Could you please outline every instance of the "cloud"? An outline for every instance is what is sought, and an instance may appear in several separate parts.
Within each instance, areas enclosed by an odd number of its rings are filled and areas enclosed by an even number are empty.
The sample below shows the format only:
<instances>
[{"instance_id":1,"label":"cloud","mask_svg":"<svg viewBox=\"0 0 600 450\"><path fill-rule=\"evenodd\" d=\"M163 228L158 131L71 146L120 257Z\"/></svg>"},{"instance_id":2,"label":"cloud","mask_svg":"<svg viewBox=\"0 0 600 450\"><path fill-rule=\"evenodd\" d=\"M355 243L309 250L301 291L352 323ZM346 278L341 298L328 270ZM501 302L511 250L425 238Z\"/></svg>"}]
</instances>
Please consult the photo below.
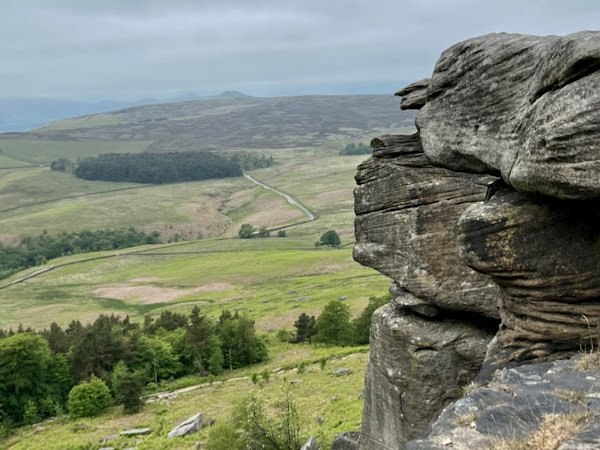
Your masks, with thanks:
<instances>
[{"instance_id":1,"label":"cloud","mask_svg":"<svg viewBox=\"0 0 600 450\"><path fill-rule=\"evenodd\" d=\"M203 92L234 88L265 92L275 85L281 93L306 92L306 86L345 85L409 81L429 75L441 51L456 42L479 34L502 31L536 34L564 34L596 26L600 15L600 5L590 0L555 1L527 0L484 1L474 0L395 0L347 1L226 0L116 1L78 0L4 0L0 5L2 24L0 28L0 96L36 96L92 99L167 95L174 92L194 91Z\"/></svg>"}]
</instances>

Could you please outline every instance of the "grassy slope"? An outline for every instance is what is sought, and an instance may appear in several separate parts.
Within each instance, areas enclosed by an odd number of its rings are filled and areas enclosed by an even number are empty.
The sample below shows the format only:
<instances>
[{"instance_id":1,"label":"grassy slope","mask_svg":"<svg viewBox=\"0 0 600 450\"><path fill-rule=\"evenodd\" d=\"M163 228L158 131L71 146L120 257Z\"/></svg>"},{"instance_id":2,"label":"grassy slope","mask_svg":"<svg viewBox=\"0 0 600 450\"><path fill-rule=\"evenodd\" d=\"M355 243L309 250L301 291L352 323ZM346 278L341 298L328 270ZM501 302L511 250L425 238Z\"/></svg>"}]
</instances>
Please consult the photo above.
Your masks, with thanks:
<instances>
[{"instance_id":1,"label":"grassy slope","mask_svg":"<svg viewBox=\"0 0 600 450\"><path fill-rule=\"evenodd\" d=\"M352 194L356 165L367 156L340 157L336 154L348 142L368 142L371 137L389 132L411 132L403 128L385 129L381 122L363 129L350 123L361 118L345 118L346 126L312 124L313 118L302 119L317 131L304 132L296 114L274 114L273 105L241 117L246 107L240 102L239 108L210 106L194 113L174 111L168 122L179 122L214 117L242 118L249 127L227 124L235 136L229 148L221 144L227 135L218 130L195 130L209 135L202 143L226 153L242 148L236 142L249 142L254 151L274 156L277 165L253 172L253 176L295 196L319 215L318 221L287 229L287 238L249 239L214 239L146 248L144 254L121 256L60 267L33 280L0 291L0 327L16 327L20 321L24 326L43 327L54 321L64 325L74 318L90 322L100 313L128 314L138 321L147 313L158 315L163 308L187 312L197 303L205 313L215 318L224 307L245 309L269 340L271 360L264 365L239 371L228 376L246 375L280 366L289 368L303 361L315 362L320 358L366 350L297 346L275 342L273 330L291 328L299 313L318 314L329 300L344 299L356 316L372 295L382 295L387 289L388 279L351 261L351 246L336 250L314 249L313 244L324 231L336 228L345 244L353 240ZM157 229L167 237L179 231L188 238L215 236L234 237L242 223L275 226L303 220L302 214L280 198L240 178L149 187L106 193L36 205L30 203L133 186L125 183L88 182L41 167L0 170L0 209L16 206L24 207L0 214L0 239L15 241L19 234L76 229L134 226L148 230ZM118 408L100 418L73 423L63 419L40 428L24 427L2 445L20 448L88 448L107 436L133 426L151 426L153 431L137 448L195 448L195 442L205 439L205 433L168 443L163 437L173 425L197 412L225 421L237 401L253 387L247 379L193 391L166 405L150 404L142 414L124 417ZM305 382L294 386L310 431L320 436L325 448L337 432L359 428L362 403L357 394L362 391L367 354L359 353L346 360L331 360L330 367L351 367L353 375L337 379L318 369L300 376L288 372L287 379L302 378ZM89 156L105 152L142 151L149 142L66 142L44 141L38 135L35 140L0 140L3 151L36 163L46 163L60 157ZM137 109L124 113L76 119L47 127L60 133L72 126L96 126L147 120ZM58 265L110 254L67 256L51 262ZM273 123L277 115L293 119L283 127L287 134L281 134ZM170 109L150 107L148 115L160 117ZM294 111L299 114L313 107L309 98ZM126 129L117 132L113 129L108 135L131 139ZM19 278L38 269L33 268L12 277ZM319 415L326 419L321 427L314 421ZM271 380L269 387L275 387L283 378ZM83 133L102 135L100 128ZM125 441L118 441L117 448L127 447ZM144 122L146 132L154 125ZM278 390L265 389L268 396Z\"/></svg>"},{"instance_id":2,"label":"grassy slope","mask_svg":"<svg viewBox=\"0 0 600 450\"><path fill-rule=\"evenodd\" d=\"M106 444L118 448L134 446L140 449L196 449L196 442L206 442L208 428L197 434L182 438L166 439L166 435L172 428L200 411L207 419L214 418L219 422L225 421L233 412L236 404L253 390L260 389L262 397L268 402L276 399L282 385L301 378L302 382L290 387L298 405L305 433L317 436L322 448L329 448L336 433L359 428L364 401L360 398L368 357L367 353L358 353L342 358L334 356L345 350L340 348L315 348L305 345L277 344L289 348L289 352L301 354L302 361L316 360L324 356L330 358L326 370L322 371L318 364L309 365L303 374L297 374L295 370L287 371L279 375L272 375L270 381L261 388L257 388L249 379L238 379L208 386L180 395L176 399L147 405L141 413L130 416L123 415L120 408L114 408L106 415L93 419L82 419L74 423L63 417L54 423L24 427L4 442L3 447L17 450L99 448L101 439L133 427L151 427L151 435L141 437L141 443L136 443L134 438L121 438ZM330 374L334 368L349 368L353 372L348 376L335 376ZM322 426L315 420L320 417L324 419ZM253 368L258 372L263 366Z\"/></svg>"}]
</instances>

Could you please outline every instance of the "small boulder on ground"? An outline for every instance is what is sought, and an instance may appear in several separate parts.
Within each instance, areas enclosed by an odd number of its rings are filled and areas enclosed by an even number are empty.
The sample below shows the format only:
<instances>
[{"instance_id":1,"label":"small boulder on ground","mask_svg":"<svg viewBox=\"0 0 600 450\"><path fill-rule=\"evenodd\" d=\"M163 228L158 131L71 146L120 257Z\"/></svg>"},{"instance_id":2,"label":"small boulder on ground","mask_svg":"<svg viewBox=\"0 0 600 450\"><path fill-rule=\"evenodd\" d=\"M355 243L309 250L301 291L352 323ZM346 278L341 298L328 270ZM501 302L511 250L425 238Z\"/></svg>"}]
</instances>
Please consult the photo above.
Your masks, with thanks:
<instances>
[{"instance_id":1,"label":"small boulder on ground","mask_svg":"<svg viewBox=\"0 0 600 450\"><path fill-rule=\"evenodd\" d=\"M319 446L317 441L315 437L311 436L305 443L301 448L300 450L319 450Z\"/></svg>"},{"instance_id":2,"label":"small boulder on ground","mask_svg":"<svg viewBox=\"0 0 600 450\"><path fill-rule=\"evenodd\" d=\"M176 437L183 436L196 433L203 429L204 423L204 418L202 414L198 413L180 424L168 433L167 437L170 438Z\"/></svg>"},{"instance_id":3,"label":"small boulder on ground","mask_svg":"<svg viewBox=\"0 0 600 450\"><path fill-rule=\"evenodd\" d=\"M132 429L126 430L120 433L121 436L128 436L145 435L150 433L152 429L148 428L139 428L135 429Z\"/></svg>"},{"instance_id":4,"label":"small boulder on ground","mask_svg":"<svg viewBox=\"0 0 600 450\"><path fill-rule=\"evenodd\" d=\"M351 370L348 368L337 368L339 369L334 369L332 372L333 375L341 376L342 375L349 375L351 374Z\"/></svg>"}]
</instances>

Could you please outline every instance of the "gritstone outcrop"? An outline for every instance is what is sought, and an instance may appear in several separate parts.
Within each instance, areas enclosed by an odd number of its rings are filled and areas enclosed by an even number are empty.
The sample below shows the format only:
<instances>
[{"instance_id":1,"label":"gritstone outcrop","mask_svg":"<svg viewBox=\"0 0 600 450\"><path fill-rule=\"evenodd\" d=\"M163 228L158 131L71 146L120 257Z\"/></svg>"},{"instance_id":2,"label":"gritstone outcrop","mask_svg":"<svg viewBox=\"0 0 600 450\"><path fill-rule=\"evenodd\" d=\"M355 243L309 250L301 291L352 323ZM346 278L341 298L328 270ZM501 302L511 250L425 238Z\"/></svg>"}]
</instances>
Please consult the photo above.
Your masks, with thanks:
<instances>
[{"instance_id":1,"label":"gritstone outcrop","mask_svg":"<svg viewBox=\"0 0 600 450\"><path fill-rule=\"evenodd\" d=\"M393 301L373 315L371 340L371 358L365 382L365 407L359 445L361 449L401 448L408 441L421 435L447 405L461 396L461 388L477 377L479 383L489 382L495 370L562 359L597 343L600 315L600 32L584 32L562 37L492 34L462 42L444 51L430 79L421 80L399 91L403 109L420 109L416 121L418 132L411 136L386 136L372 140L373 157L359 166L355 194L355 260L392 278Z\"/></svg>"}]
</instances>

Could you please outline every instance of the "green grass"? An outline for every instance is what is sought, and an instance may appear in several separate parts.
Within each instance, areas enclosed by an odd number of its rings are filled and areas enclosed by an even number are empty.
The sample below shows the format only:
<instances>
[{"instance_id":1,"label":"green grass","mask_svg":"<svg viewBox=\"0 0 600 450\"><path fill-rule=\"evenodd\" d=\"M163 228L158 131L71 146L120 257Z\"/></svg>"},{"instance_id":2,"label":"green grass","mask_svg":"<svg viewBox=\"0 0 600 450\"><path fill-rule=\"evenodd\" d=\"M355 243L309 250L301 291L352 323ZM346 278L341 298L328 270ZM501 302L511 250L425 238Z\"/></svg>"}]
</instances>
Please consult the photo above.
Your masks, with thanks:
<instances>
[{"instance_id":1,"label":"green grass","mask_svg":"<svg viewBox=\"0 0 600 450\"><path fill-rule=\"evenodd\" d=\"M60 158L68 158L74 161L78 158L94 156L104 153L131 153L143 151L149 144L149 142L143 141L96 142L64 141L39 141L17 140L0 140L0 146L4 155L18 157L32 162L43 163L49 163Z\"/></svg>"},{"instance_id":2,"label":"green grass","mask_svg":"<svg viewBox=\"0 0 600 450\"><path fill-rule=\"evenodd\" d=\"M58 267L62 264L97 255L77 255L50 262L57 266L54 270L39 276L30 282L14 285L0 291L0 328L17 327L19 323L36 328L47 327L53 320L64 326L74 319L92 321L99 313L115 313L128 314L135 320L141 320L145 313L157 314L166 309L187 313L196 304L200 305L202 312L216 318L223 308L243 308L257 323L258 329L274 331L285 327L290 328L301 312L318 315L328 301L344 298L356 316L364 307L370 296L383 294L387 288L388 279L372 270L361 267L351 259L351 248L294 250L284 248L285 238L269 238L241 243L232 243L232 249L210 253L173 255L160 255L158 249L153 249L146 255L123 255L128 251L120 250L121 256ZM183 251L185 247L166 248L162 252ZM16 279L34 271L30 269L7 280ZM263 249L254 248L259 243Z\"/></svg>"},{"instance_id":3,"label":"green grass","mask_svg":"<svg viewBox=\"0 0 600 450\"><path fill-rule=\"evenodd\" d=\"M5 156L0 155L0 167L1 169L12 168L30 165L29 163L21 161Z\"/></svg>"},{"instance_id":4,"label":"green grass","mask_svg":"<svg viewBox=\"0 0 600 450\"><path fill-rule=\"evenodd\" d=\"M218 423L227 420L233 412L236 404L256 389L264 402L272 402L280 393L279 387L292 380L301 379L301 383L291 386L292 395L299 408L302 426L307 436L316 435L322 448L329 448L334 436L340 432L359 429L363 405L360 395L363 389L363 383L368 355L362 352L343 357L345 349L284 344L290 352L309 356L300 360L309 362L318 356L328 358L327 369L321 370L319 364L309 364L304 373L300 375L291 369L278 375L272 374L269 382L257 387L247 378L240 378L273 367L272 363L256 366L243 372L237 371L221 377L213 384L179 395L176 399L147 405L141 413L129 416L123 415L120 408L114 407L109 413L97 418L71 421L64 415L54 422L20 428L0 445L14 449L39 449L98 448L101 440L110 435L117 434L128 428L149 426L152 431L150 435L140 437L141 442L136 443L134 438L120 438L107 444L119 448L133 445L140 449L194 449L199 441L206 442L209 428L191 436L174 439L166 439L166 434L176 425L200 411L208 419L215 418ZM331 374L333 368L351 368L351 375L337 377ZM317 421L320 416L325 420L321 426Z\"/></svg>"}]
</instances>

